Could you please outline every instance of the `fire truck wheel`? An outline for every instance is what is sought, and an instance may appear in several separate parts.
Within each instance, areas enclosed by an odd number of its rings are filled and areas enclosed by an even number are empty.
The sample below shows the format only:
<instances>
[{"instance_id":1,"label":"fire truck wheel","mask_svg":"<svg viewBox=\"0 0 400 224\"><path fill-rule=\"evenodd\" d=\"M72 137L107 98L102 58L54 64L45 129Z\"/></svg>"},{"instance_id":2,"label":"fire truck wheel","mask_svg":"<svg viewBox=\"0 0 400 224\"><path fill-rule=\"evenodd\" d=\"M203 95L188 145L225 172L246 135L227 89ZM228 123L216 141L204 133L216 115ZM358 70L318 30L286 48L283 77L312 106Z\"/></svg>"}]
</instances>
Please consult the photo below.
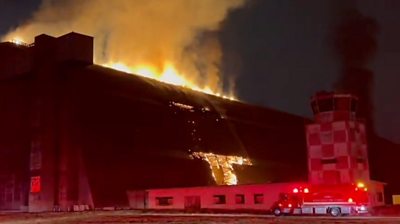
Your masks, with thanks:
<instances>
[{"instance_id":1,"label":"fire truck wheel","mask_svg":"<svg viewBox=\"0 0 400 224\"><path fill-rule=\"evenodd\" d=\"M340 208L334 207L329 209L329 214L334 217L340 216L341 214Z\"/></svg>"},{"instance_id":2,"label":"fire truck wheel","mask_svg":"<svg viewBox=\"0 0 400 224\"><path fill-rule=\"evenodd\" d=\"M273 210L273 214L276 216L278 216L282 215L281 209L280 208L276 208Z\"/></svg>"}]
</instances>

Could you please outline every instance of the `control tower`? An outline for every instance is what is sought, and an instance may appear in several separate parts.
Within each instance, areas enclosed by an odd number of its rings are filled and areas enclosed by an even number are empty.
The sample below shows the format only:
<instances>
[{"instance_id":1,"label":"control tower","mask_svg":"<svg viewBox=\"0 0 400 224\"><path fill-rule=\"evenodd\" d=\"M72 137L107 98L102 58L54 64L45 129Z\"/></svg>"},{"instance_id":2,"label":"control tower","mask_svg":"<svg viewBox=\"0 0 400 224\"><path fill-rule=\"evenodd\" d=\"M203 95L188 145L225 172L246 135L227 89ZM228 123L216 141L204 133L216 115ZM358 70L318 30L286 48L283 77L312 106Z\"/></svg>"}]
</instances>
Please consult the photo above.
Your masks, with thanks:
<instances>
[{"instance_id":1,"label":"control tower","mask_svg":"<svg viewBox=\"0 0 400 224\"><path fill-rule=\"evenodd\" d=\"M338 184L355 183L360 181L365 182L369 182L369 168L367 150L366 131L364 123L357 119L357 110L358 98L350 94L342 94L322 92L315 95L311 100L311 104L314 115L314 123L307 125L306 130L308 153L309 182L313 184Z\"/></svg>"}]
</instances>

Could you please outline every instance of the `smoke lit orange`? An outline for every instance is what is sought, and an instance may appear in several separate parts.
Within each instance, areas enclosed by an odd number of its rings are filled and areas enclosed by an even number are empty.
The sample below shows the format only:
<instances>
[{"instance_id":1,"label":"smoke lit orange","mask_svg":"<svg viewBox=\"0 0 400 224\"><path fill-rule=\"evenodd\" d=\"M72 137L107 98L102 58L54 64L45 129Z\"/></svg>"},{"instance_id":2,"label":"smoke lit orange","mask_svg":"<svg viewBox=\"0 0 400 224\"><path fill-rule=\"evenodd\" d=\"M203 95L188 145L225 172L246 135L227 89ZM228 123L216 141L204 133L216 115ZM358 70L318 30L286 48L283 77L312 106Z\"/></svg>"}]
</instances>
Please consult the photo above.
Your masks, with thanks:
<instances>
[{"instance_id":1,"label":"smoke lit orange","mask_svg":"<svg viewBox=\"0 0 400 224\"><path fill-rule=\"evenodd\" d=\"M57 1L44 1L32 17L11 31L0 39L5 40L10 40L17 36L23 38L14 40L18 44L22 43L22 39L27 42L32 42L35 36L43 33L53 36L59 36L72 31L78 32L94 37L94 59L96 63L126 72L144 76L168 83L189 88L229 99L234 99L233 95L223 95L224 90L234 91L234 76L224 77L220 70L223 53L219 38L210 34L219 29L221 23L231 10L244 5L245 0L170 0L166 1L152 0L118 0L113 1L105 0L85 0L76 5L74 1Z\"/></svg>"}]
</instances>

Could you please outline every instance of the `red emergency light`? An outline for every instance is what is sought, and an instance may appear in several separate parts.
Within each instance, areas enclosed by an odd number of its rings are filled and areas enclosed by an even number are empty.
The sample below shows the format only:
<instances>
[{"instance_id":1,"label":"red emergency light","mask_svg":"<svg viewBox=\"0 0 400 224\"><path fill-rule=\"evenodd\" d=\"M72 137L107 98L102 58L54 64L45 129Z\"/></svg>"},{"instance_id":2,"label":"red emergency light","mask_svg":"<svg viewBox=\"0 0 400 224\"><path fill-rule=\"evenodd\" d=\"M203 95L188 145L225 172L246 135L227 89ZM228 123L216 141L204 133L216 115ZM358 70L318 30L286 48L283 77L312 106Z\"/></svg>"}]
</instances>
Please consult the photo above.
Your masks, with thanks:
<instances>
[{"instance_id":1,"label":"red emergency light","mask_svg":"<svg viewBox=\"0 0 400 224\"><path fill-rule=\"evenodd\" d=\"M291 191L294 193L309 193L310 192L308 188L304 188L304 189L301 187L297 188L295 188Z\"/></svg>"}]
</instances>

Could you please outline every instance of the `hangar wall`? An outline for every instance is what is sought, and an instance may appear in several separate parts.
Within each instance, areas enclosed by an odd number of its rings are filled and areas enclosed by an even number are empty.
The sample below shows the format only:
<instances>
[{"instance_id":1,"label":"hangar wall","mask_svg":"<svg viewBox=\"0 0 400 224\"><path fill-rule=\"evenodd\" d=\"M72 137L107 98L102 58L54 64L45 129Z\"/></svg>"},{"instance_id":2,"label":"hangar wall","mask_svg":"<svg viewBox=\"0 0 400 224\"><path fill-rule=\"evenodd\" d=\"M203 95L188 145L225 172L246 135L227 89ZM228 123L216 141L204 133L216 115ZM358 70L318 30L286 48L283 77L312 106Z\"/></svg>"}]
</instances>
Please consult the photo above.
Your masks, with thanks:
<instances>
[{"instance_id":1,"label":"hangar wall","mask_svg":"<svg viewBox=\"0 0 400 224\"><path fill-rule=\"evenodd\" d=\"M85 204L96 207L129 205L125 191L135 189L216 185L206 161L190 158L191 152L196 151L210 152L225 155L236 155L250 157L254 166L234 166L240 184L261 183L283 181L304 181L307 177L306 148L304 129L307 119L274 110L228 100L102 67L93 64L93 38L74 32L57 38L44 35L37 36L33 46L14 46L4 42L0 46L0 58L15 57L7 63L0 63L1 90L0 103L4 109L0 111L0 117L5 123L1 128L1 153L13 152L2 157L16 167L12 169L2 169L2 177L14 178L21 183L9 188L23 199L15 204L17 196L7 204L7 199L0 200L3 209L27 209L31 211L66 210L75 204ZM182 109L179 105L191 106L191 110ZM24 66L15 66L16 60Z\"/></svg>"}]
</instances>

